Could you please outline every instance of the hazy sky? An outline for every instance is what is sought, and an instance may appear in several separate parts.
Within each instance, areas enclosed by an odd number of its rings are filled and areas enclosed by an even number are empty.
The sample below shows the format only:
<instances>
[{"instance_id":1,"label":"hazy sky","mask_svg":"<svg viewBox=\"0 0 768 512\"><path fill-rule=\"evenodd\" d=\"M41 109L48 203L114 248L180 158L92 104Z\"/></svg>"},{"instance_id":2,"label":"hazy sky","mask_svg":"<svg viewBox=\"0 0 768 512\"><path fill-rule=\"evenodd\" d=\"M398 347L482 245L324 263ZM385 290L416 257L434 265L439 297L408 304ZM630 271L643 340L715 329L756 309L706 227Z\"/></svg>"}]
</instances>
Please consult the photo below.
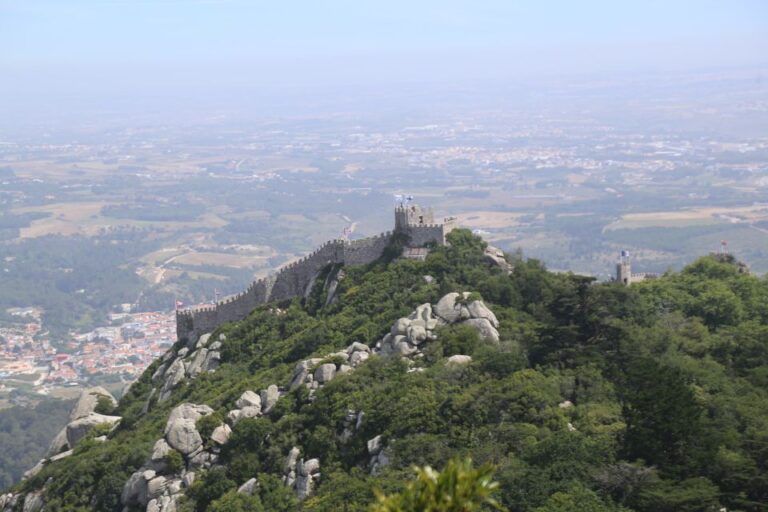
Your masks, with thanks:
<instances>
[{"instance_id":1,"label":"hazy sky","mask_svg":"<svg viewBox=\"0 0 768 512\"><path fill-rule=\"evenodd\" d=\"M304 87L316 85L381 84L424 81L505 80L575 73L639 72L765 65L768 61L768 0L629 0L493 1L420 0L344 1L312 0L0 0L0 94L23 101L58 94L161 93L189 87L212 91L235 87Z\"/></svg>"}]
</instances>

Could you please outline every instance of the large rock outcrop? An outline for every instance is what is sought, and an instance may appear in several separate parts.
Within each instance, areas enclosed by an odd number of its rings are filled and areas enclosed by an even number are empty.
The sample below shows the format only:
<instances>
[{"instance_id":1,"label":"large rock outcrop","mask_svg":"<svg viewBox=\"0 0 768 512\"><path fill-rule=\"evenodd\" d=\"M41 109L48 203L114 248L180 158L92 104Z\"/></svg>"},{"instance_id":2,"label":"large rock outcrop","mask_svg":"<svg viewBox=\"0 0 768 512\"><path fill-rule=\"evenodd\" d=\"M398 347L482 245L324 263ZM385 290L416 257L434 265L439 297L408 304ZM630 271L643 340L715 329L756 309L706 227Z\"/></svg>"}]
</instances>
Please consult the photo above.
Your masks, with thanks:
<instances>
[{"instance_id":1,"label":"large rock outcrop","mask_svg":"<svg viewBox=\"0 0 768 512\"><path fill-rule=\"evenodd\" d=\"M170 398L172 392L185 381L197 378L202 373L215 371L221 363L221 357L220 348L225 337L221 335L218 340L210 344L211 334L206 333L177 350L171 349L165 355L161 364L152 376L152 381L159 386L158 401L162 402Z\"/></svg>"},{"instance_id":2,"label":"large rock outcrop","mask_svg":"<svg viewBox=\"0 0 768 512\"><path fill-rule=\"evenodd\" d=\"M209 449L204 448L206 441L196 427L197 419L213 414L213 409L204 404L182 403L174 408L169 414L164 431L164 437L156 441L149 459L144 466L132 474L123 487L121 502L128 510L138 506L149 512L176 512L177 504L185 489L193 484L196 468L210 468L218 459L219 447L227 442L231 431L228 425L223 424L215 428L210 439L215 446ZM182 467L171 467L167 460L174 450L182 455Z\"/></svg>"},{"instance_id":3,"label":"large rock outcrop","mask_svg":"<svg viewBox=\"0 0 768 512\"><path fill-rule=\"evenodd\" d=\"M324 358L313 358L299 362L296 366L288 386L288 390L293 390L303 385L309 390L312 397L317 390L338 376L351 371L370 357L372 353L371 348L364 344L358 342L354 342L345 349L328 355Z\"/></svg>"},{"instance_id":4,"label":"large rock outcrop","mask_svg":"<svg viewBox=\"0 0 768 512\"><path fill-rule=\"evenodd\" d=\"M70 414L69 420L73 421L86 416L95 411L100 399L106 400L112 407L117 405L115 398L104 387L99 386L86 389L80 395L76 404Z\"/></svg>"},{"instance_id":5,"label":"large rock outcrop","mask_svg":"<svg viewBox=\"0 0 768 512\"><path fill-rule=\"evenodd\" d=\"M503 251L489 244L484 251L484 258L490 265L498 267L507 274L512 273L513 267L506 259Z\"/></svg>"},{"instance_id":6,"label":"large rock outcrop","mask_svg":"<svg viewBox=\"0 0 768 512\"><path fill-rule=\"evenodd\" d=\"M190 455L203 445L203 439L196 427L196 421L201 417L213 413L213 411L208 405L199 405L188 403L183 403L172 410L166 425L164 432L167 443L182 454L186 456Z\"/></svg>"},{"instance_id":7,"label":"large rock outcrop","mask_svg":"<svg viewBox=\"0 0 768 512\"><path fill-rule=\"evenodd\" d=\"M390 332L377 344L377 350L386 354L397 354L408 357L415 357L421 354L421 348L424 343L437 339L436 327L444 325L459 324L469 325L477 329L481 337L493 342L499 342L499 334L497 330L499 323L494 313L486 306L482 300L469 300L471 296L470 292L459 293L453 292L442 297L434 307L428 303L420 305L407 317L401 318L395 321Z\"/></svg>"},{"instance_id":8,"label":"large rock outcrop","mask_svg":"<svg viewBox=\"0 0 768 512\"><path fill-rule=\"evenodd\" d=\"M75 405L70 413L68 425L63 428L54 438L51 443L46 454L47 459L67 450L74 448L74 444L81 439L87 431L83 432L84 425L95 426L98 422L94 423L93 419L83 422L77 421L90 416L88 415L94 414L100 399L107 402L113 407L117 405L115 398L103 387L98 386L85 389L81 393ZM105 423L116 424L111 418L121 419L115 416L105 416L105 420L100 423ZM68 433L71 429L73 432L72 438Z\"/></svg>"},{"instance_id":9,"label":"large rock outcrop","mask_svg":"<svg viewBox=\"0 0 768 512\"><path fill-rule=\"evenodd\" d=\"M66 427L66 434L67 442L70 447L76 446L80 440L84 438L93 428L99 425L108 425L111 430L122 418L118 416L108 416L92 412L86 416L77 419L69 423Z\"/></svg>"},{"instance_id":10,"label":"large rock outcrop","mask_svg":"<svg viewBox=\"0 0 768 512\"><path fill-rule=\"evenodd\" d=\"M320 477L320 461L317 459L310 459L306 461L299 457L301 452L298 447L293 447L286 458L283 475L283 481L286 485L294 490L299 500L303 500L313 494L317 483Z\"/></svg>"}]
</instances>

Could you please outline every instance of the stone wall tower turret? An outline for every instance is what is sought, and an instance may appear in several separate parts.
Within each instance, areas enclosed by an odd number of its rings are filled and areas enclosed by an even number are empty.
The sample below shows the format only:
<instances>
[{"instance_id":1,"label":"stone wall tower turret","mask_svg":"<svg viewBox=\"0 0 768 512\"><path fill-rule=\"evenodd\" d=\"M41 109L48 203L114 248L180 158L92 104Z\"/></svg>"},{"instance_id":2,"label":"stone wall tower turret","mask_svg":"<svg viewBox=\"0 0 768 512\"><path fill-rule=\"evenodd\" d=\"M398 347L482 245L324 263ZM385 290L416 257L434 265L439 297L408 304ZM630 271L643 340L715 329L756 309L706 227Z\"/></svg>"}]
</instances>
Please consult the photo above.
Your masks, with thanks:
<instances>
[{"instance_id":1,"label":"stone wall tower turret","mask_svg":"<svg viewBox=\"0 0 768 512\"><path fill-rule=\"evenodd\" d=\"M631 284L632 280L631 263L628 251L622 250L620 258L616 266L616 281L623 284L627 286Z\"/></svg>"},{"instance_id":2,"label":"stone wall tower turret","mask_svg":"<svg viewBox=\"0 0 768 512\"><path fill-rule=\"evenodd\" d=\"M409 227L416 226L425 226L434 224L434 216L432 208L425 208L412 204L398 205L395 209L395 231L407 232Z\"/></svg>"}]
</instances>

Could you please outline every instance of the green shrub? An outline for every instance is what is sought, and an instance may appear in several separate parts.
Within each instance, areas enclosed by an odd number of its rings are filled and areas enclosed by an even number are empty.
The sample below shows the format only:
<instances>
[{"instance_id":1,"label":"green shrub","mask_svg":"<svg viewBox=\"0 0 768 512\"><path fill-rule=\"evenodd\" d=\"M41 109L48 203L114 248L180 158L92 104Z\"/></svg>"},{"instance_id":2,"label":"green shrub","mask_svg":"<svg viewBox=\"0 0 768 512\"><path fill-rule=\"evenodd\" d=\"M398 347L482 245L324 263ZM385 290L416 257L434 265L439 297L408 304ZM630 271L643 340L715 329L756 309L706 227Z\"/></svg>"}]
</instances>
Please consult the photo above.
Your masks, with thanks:
<instances>
[{"instance_id":1,"label":"green shrub","mask_svg":"<svg viewBox=\"0 0 768 512\"><path fill-rule=\"evenodd\" d=\"M92 429L88 433L87 438L91 439L94 438L108 435L113 429L113 425L105 422L106 423L101 423L94 425Z\"/></svg>"},{"instance_id":2,"label":"green shrub","mask_svg":"<svg viewBox=\"0 0 768 512\"><path fill-rule=\"evenodd\" d=\"M229 491L237 487L235 482L229 479L224 468L217 467L204 472L201 477L196 479L192 486L188 489L188 494L195 502L195 510L199 512L205 512L213 501L219 498Z\"/></svg>"},{"instance_id":3,"label":"green shrub","mask_svg":"<svg viewBox=\"0 0 768 512\"><path fill-rule=\"evenodd\" d=\"M446 357L458 354L464 354L471 355L483 341L480 337L477 329L468 325L457 324L437 329L438 339L442 348L443 354Z\"/></svg>"},{"instance_id":4,"label":"green shrub","mask_svg":"<svg viewBox=\"0 0 768 512\"><path fill-rule=\"evenodd\" d=\"M168 473L172 474L176 474L180 472L184 467L184 459L181 453L174 449L170 449L168 453L166 454L165 459L166 464Z\"/></svg>"},{"instance_id":5,"label":"green shrub","mask_svg":"<svg viewBox=\"0 0 768 512\"><path fill-rule=\"evenodd\" d=\"M114 413L116 408L111 398L107 396L103 395L98 395L97 402L93 412L106 415L110 415Z\"/></svg>"},{"instance_id":6,"label":"green shrub","mask_svg":"<svg viewBox=\"0 0 768 512\"><path fill-rule=\"evenodd\" d=\"M224 418L217 412L198 418L196 422L196 427L198 431L203 439L209 439L215 429L224 423Z\"/></svg>"},{"instance_id":7,"label":"green shrub","mask_svg":"<svg viewBox=\"0 0 768 512\"><path fill-rule=\"evenodd\" d=\"M376 503L370 508L371 512L468 512L486 509L505 510L494 497L499 484L492 479L493 469L489 465L474 469L469 458L462 461L451 460L442 471L438 472L428 466L416 469L416 479L406 485L405 489L400 493L389 495L378 494Z\"/></svg>"}]
</instances>

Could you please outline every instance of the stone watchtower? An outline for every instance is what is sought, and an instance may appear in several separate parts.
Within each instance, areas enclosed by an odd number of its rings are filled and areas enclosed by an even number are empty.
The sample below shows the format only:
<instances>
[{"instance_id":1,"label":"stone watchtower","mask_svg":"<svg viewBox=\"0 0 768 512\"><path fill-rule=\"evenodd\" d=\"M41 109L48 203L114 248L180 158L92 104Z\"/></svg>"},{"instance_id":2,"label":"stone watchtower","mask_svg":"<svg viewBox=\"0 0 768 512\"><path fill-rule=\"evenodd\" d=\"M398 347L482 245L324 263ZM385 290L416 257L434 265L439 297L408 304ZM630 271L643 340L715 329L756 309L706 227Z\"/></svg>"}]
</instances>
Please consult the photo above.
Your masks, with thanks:
<instances>
[{"instance_id":1,"label":"stone watchtower","mask_svg":"<svg viewBox=\"0 0 768 512\"><path fill-rule=\"evenodd\" d=\"M627 286L644 281L658 278L660 274L652 273L632 273L630 257L629 252L622 249L619 261L617 262L616 269L616 274L615 281Z\"/></svg>"},{"instance_id":2,"label":"stone watchtower","mask_svg":"<svg viewBox=\"0 0 768 512\"><path fill-rule=\"evenodd\" d=\"M456 219L452 217L443 219L443 222L435 223L434 214L432 208L424 208L414 204L400 204L395 209L395 223L394 232L407 234L409 238L409 247L422 247L426 244L446 245L446 240L445 235L456 227Z\"/></svg>"},{"instance_id":3,"label":"stone watchtower","mask_svg":"<svg viewBox=\"0 0 768 512\"><path fill-rule=\"evenodd\" d=\"M398 205L395 209L395 231L402 232L408 232L412 226L425 226L434 225L434 216L432 208L424 208L417 205Z\"/></svg>"},{"instance_id":4,"label":"stone watchtower","mask_svg":"<svg viewBox=\"0 0 768 512\"><path fill-rule=\"evenodd\" d=\"M622 258L616 265L616 281L621 283L625 285L630 285L632 282L631 264L628 258L626 259Z\"/></svg>"},{"instance_id":5,"label":"stone watchtower","mask_svg":"<svg viewBox=\"0 0 768 512\"><path fill-rule=\"evenodd\" d=\"M626 286L632 284L632 277L630 255L628 250L622 250L616 266L616 275L615 280L620 283Z\"/></svg>"}]
</instances>

